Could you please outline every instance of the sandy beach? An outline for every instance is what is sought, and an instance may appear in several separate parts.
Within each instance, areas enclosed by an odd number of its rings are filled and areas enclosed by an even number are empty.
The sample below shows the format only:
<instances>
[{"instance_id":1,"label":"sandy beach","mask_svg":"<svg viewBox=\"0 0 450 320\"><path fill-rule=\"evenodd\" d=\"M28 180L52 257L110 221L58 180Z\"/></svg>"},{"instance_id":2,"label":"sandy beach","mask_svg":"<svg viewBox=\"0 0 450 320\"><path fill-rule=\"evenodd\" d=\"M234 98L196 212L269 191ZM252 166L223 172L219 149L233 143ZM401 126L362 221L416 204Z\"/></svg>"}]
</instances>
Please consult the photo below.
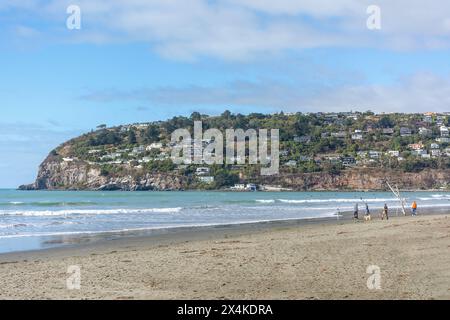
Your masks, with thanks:
<instances>
[{"instance_id":1,"label":"sandy beach","mask_svg":"<svg viewBox=\"0 0 450 320\"><path fill-rule=\"evenodd\" d=\"M0 299L450 299L450 217L446 214L414 217L394 217L387 221L356 222L346 221L300 225L284 225L252 230L209 232L194 236L182 236L155 241L148 237L113 240L98 244L23 253L0 254ZM70 265L79 265L81 272L81 286L79 290L67 290L66 280L70 275L66 271ZM381 289L368 289L367 280L371 275L365 272L370 265L380 267Z\"/></svg>"}]
</instances>

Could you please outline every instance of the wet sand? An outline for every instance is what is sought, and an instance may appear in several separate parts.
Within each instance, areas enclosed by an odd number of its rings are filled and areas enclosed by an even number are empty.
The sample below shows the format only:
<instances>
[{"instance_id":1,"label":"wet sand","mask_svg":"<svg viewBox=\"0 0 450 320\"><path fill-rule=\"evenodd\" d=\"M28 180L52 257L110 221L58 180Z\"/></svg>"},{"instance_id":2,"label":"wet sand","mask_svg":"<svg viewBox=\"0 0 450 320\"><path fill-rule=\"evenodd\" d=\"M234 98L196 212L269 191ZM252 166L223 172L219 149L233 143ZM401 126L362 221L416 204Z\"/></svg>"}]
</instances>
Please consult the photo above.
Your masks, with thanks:
<instances>
[{"instance_id":1,"label":"wet sand","mask_svg":"<svg viewBox=\"0 0 450 320\"><path fill-rule=\"evenodd\" d=\"M411 217L393 217L388 221L380 221L377 217L371 222L345 220L310 223L285 222L261 224L251 226L210 228L205 230L162 234L154 236L121 237L98 242L31 252L0 254L0 299L450 299L450 213L446 214ZM81 272L81 286L79 290L68 290L66 280L70 275L66 271L70 265L79 265ZM381 289L369 289L366 284L370 274L366 273L368 266L379 266Z\"/></svg>"}]
</instances>

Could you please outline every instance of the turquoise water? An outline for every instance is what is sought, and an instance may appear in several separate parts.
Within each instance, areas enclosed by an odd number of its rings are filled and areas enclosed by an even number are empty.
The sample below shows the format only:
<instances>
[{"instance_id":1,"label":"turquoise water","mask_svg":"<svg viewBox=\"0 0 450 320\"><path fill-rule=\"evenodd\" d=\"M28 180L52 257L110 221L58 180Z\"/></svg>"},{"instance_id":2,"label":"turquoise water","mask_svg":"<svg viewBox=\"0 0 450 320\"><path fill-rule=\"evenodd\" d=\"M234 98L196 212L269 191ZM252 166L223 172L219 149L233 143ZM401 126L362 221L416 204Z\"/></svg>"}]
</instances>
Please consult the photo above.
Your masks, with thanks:
<instances>
[{"instance_id":1,"label":"turquoise water","mask_svg":"<svg viewBox=\"0 0 450 320\"><path fill-rule=\"evenodd\" d=\"M398 208L398 202L391 193L375 192L247 192L243 193L227 192L71 192L65 192L0 190L0 252L36 248L39 237L98 234L112 232L160 229L165 228L203 226L297 219L335 217L338 212L351 211L357 201L362 211L363 204L360 198L367 202L372 210L379 210L386 202L392 209ZM403 193L407 202L418 201L420 208L450 206L450 193L438 192Z\"/></svg>"}]
</instances>

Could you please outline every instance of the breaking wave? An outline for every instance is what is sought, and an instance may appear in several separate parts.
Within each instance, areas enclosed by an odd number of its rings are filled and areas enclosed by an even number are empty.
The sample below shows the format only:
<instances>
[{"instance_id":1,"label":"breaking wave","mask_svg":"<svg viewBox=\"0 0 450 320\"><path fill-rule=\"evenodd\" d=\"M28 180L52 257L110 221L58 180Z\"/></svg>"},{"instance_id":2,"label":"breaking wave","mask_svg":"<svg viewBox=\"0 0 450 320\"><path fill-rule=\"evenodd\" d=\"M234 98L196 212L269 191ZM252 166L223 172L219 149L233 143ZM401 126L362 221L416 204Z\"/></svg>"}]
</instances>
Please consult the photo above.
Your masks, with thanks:
<instances>
[{"instance_id":1,"label":"breaking wave","mask_svg":"<svg viewBox=\"0 0 450 320\"><path fill-rule=\"evenodd\" d=\"M79 209L61 210L36 210L32 211L18 210L0 210L0 215L7 216L55 216L78 215L96 215L119 214L135 214L158 213L176 213L181 211L182 209L180 206L175 208L159 208L137 209L95 209L83 210Z\"/></svg>"}]
</instances>

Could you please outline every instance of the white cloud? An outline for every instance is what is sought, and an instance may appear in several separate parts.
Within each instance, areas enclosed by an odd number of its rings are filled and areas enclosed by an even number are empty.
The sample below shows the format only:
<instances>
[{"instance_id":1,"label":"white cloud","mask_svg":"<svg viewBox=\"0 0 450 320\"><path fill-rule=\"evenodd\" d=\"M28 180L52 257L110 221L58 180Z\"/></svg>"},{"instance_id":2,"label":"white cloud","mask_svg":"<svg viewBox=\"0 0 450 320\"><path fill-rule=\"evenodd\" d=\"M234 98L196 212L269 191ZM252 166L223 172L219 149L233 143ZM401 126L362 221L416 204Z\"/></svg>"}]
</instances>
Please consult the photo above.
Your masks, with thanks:
<instances>
[{"instance_id":1,"label":"white cloud","mask_svg":"<svg viewBox=\"0 0 450 320\"><path fill-rule=\"evenodd\" d=\"M65 7L73 2L69 0L42 2L38 0L28 0L24 3L7 1L0 10L20 5L19 9L32 11L36 16L52 21L61 41L92 42L98 43L130 41L147 42L162 55L179 59L194 59L203 56L210 56L225 59L247 59L288 50L299 50L307 48L345 46L385 48L402 50L446 48L450 47L450 26L448 14L450 10L450 2L443 0L429 0L426 4L418 0L377 1L382 13L382 29L378 31L370 31L366 29L367 6L374 3L370 0L277 0L228 0L218 1L196 0L78 0L82 11L83 28L78 32L69 32L62 27L66 15Z\"/></svg>"},{"instance_id":2,"label":"white cloud","mask_svg":"<svg viewBox=\"0 0 450 320\"><path fill-rule=\"evenodd\" d=\"M131 91L107 90L100 92L92 92L83 96L83 99L100 102L131 100L143 101L160 106L180 106L193 105L201 107L208 106L238 106L263 107L273 110L298 111L317 111L370 110L378 112L388 111L405 112L447 111L450 104L450 77L438 77L434 75L421 73L407 78L397 80L394 84L388 85L343 85L331 88L323 86L312 90L304 90L301 85L296 85L270 81L261 81L257 82L239 81L220 86L191 86L182 88L178 87L144 88Z\"/></svg>"},{"instance_id":3,"label":"white cloud","mask_svg":"<svg viewBox=\"0 0 450 320\"><path fill-rule=\"evenodd\" d=\"M333 110L336 111L345 109L364 110L395 112L421 112L430 111L443 112L449 110L450 102L450 77L440 77L430 74L417 74L411 77L398 80L394 85L379 85L349 86L338 88L304 100L303 103L309 106L312 110L317 109Z\"/></svg>"},{"instance_id":4,"label":"white cloud","mask_svg":"<svg viewBox=\"0 0 450 320\"><path fill-rule=\"evenodd\" d=\"M16 36L26 38L33 38L40 35L40 32L34 29L27 26L22 25L18 25L13 29Z\"/></svg>"},{"instance_id":5,"label":"white cloud","mask_svg":"<svg viewBox=\"0 0 450 320\"><path fill-rule=\"evenodd\" d=\"M236 5L241 5L256 10L268 13L269 14L278 14L293 15L304 14L319 18L324 18L332 16L349 16L364 12L368 5L363 2L365 1L355 0L323 0L319 1L315 0L303 0L299 1L293 0L280 0L276 1L268 0L229 0L227 1Z\"/></svg>"}]
</instances>

